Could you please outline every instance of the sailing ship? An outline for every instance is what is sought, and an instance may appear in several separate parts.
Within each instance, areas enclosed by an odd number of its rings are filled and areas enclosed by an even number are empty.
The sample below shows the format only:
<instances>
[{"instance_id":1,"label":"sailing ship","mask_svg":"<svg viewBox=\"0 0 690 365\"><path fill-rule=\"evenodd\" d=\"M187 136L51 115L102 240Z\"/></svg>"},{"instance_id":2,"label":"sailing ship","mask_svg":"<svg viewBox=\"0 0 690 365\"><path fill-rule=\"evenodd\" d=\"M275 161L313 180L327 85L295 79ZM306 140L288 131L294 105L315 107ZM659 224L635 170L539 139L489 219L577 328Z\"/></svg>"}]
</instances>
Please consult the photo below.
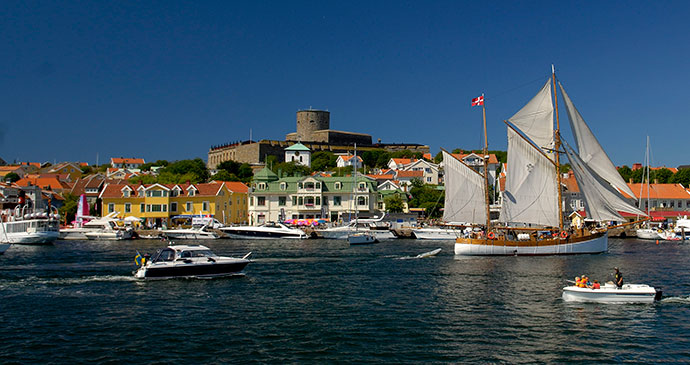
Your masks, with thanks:
<instances>
[{"instance_id":1,"label":"sailing ship","mask_svg":"<svg viewBox=\"0 0 690 365\"><path fill-rule=\"evenodd\" d=\"M559 82L560 89L577 145L577 152L561 139L555 73L552 66L552 74L536 96L507 121L508 151L506 182L498 222L490 221L488 175L488 140L486 136L486 113L482 97L484 128L484 172L476 171L443 149L443 155L446 183L444 220L471 222L475 228L456 240L455 255L548 255L601 253L608 250L608 229L607 225L570 227L564 227L561 192L560 153L566 153L584 198L587 217L599 222L625 221L619 212L646 215L627 202L618 191L634 196L618 173L613 164Z\"/></svg>"}]
</instances>

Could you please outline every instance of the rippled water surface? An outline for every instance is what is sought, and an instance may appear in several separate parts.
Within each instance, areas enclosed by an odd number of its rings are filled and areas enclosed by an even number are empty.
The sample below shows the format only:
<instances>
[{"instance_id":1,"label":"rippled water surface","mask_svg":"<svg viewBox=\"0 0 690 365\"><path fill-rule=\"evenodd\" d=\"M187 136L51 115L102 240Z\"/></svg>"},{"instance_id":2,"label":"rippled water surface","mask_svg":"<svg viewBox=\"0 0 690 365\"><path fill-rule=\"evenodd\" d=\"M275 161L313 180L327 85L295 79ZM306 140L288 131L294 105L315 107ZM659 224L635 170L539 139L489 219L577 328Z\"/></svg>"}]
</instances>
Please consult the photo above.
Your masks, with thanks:
<instances>
[{"instance_id":1,"label":"rippled water surface","mask_svg":"<svg viewBox=\"0 0 690 365\"><path fill-rule=\"evenodd\" d=\"M254 261L245 269L245 276L210 280L184 279L144 282L131 279L135 252L153 252L163 244L159 241L102 242L62 241L47 247L12 246L0 259L0 363L58 362L258 363L475 362L523 363L612 362L677 362L690 360L690 270L688 264L690 244L662 243L611 239L608 254L559 257L454 257L452 242L397 240L370 246L349 247L344 241L309 240L261 241L220 240L200 242L222 255L240 256L252 250ZM646 283L664 290L664 300L652 305L569 304L560 299L565 280L583 274L601 281L611 280L612 266L620 266L627 282ZM440 247L444 250L434 258L400 260Z\"/></svg>"}]
</instances>

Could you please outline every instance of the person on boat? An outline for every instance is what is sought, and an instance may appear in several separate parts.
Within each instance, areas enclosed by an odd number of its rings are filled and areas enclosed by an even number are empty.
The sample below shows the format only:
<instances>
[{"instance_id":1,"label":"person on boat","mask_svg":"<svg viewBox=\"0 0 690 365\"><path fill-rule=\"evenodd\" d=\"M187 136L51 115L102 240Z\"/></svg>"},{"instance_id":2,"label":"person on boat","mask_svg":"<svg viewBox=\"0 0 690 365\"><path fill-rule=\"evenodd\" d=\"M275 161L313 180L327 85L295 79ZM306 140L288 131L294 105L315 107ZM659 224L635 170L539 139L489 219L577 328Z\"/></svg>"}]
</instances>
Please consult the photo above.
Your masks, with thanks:
<instances>
[{"instance_id":1,"label":"person on boat","mask_svg":"<svg viewBox=\"0 0 690 365\"><path fill-rule=\"evenodd\" d=\"M616 286L620 289L623 285L623 276L618 267L616 267L614 268L615 272L615 276L614 274L615 282Z\"/></svg>"},{"instance_id":2,"label":"person on boat","mask_svg":"<svg viewBox=\"0 0 690 365\"><path fill-rule=\"evenodd\" d=\"M592 285L592 289L600 289L600 282L599 284L598 280L594 280L593 284Z\"/></svg>"},{"instance_id":3,"label":"person on boat","mask_svg":"<svg viewBox=\"0 0 690 365\"><path fill-rule=\"evenodd\" d=\"M579 287L580 285L580 277L578 276L576 277L575 278L575 286Z\"/></svg>"}]
</instances>

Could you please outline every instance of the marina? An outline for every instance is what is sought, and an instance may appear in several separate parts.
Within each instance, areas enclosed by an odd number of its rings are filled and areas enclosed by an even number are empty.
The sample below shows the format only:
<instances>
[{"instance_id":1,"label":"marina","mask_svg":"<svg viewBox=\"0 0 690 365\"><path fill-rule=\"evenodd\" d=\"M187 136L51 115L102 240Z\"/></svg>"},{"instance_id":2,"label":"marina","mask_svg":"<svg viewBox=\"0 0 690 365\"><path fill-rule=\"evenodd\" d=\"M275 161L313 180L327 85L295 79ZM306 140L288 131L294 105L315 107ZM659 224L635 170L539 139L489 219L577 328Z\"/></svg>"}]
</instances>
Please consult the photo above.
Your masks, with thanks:
<instances>
[{"instance_id":1,"label":"marina","mask_svg":"<svg viewBox=\"0 0 690 365\"><path fill-rule=\"evenodd\" d=\"M39 362L48 357L60 363L87 358L97 362L124 362L135 353L139 362L244 362L236 360L250 357L257 362L397 362L502 362L517 363L610 362L683 362L689 356L683 333L690 333L690 298L684 278L690 274L686 263L690 245L673 242L656 245L644 240L611 238L607 254L536 257L466 257L453 255L453 242L414 240L385 241L373 246L349 246L345 240L209 240L184 242L205 245L218 255L240 257L252 251L252 263L244 269L245 276L213 279L177 279L143 282L133 278L135 252L154 253L162 244L155 240L113 241L59 241L53 246L14 246L0 258L0 285L3 295L0 362ZM600 280L610 280L613 266L620 266L628 282L646 283L664 289L663 299L653 304L608 304L563 302L561 296L566 280L585 273ZM398 260L430 252L442 248L435 256L412 260ZM184 348L169 338L185 337Z\"/></svg>"}]
</instances>

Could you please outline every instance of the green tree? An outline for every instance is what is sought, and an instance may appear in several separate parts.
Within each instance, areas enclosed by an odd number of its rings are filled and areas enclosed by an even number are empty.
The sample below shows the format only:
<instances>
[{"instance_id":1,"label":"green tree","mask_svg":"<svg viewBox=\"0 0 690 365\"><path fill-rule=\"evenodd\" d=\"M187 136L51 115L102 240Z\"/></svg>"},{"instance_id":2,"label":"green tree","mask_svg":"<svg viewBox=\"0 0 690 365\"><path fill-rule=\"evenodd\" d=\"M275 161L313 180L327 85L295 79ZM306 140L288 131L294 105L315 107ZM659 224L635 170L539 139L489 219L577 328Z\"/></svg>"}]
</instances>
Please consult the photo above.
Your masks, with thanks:
<instances>
[{"instance_id":1,"label":"green tree","mask_svg":"<svg viewBox=\"0 0 690 365\"><path fill-rule=\"evenodd\" d=\"M240 181L239 176L238 178L236 174L230 173L225 170L219 170L216 174L211 177L211 180L220 181Z\"/></svg>"},{"instance_id":2,"label":"green tree","mask_svg":"<svg viewBox=\"0 0 690 365\"><path fill-rule=\"evenodd\" d=\"M92 173L93 171L92 167L87 165L88 166L81 166L82 177Z\"/></svg>"},{"instance_id":3,"label":"green tree","mask_svg":"<svg viewBox=\"0 0 690 365\"><path fill-rule=\"evenodd\" d=\"M669 183L674 173L670 171L671 170L665 168L663 168L656 170L652 171L650 175L650 179L653 181L658 181L658 183L663 184Z\"/></svg>"},{"instance_id":4,"label":"green tree","mask_svg":"<svg viewBox=\"0 0 690 365\"><path fill-rule=\"evenodd\" d=\"M618 171L619 173L623 179L625 183L629 182L629 181L632 176L632 169L626 165L625 165L618 169Z\"/></svg>"},{"instance_id":5,"label":"green tree","mask_svg":"<svg viewBox=\"0 0 690 365\"><path fill-rule=\"evenodd\" d=\"M169 162L166 160L156 160L158 161L146 163L140 166L141 171L150 171L152 167L156 166L157 167L165 167L169 165Z\"/></svg>"},{"instance_id":6,"label":"green tree","mask_svg":"<svg viewBox=\"0 0 690 365\"><path fill-rule=\"evenodd\" d=\"M299 164L293 161L289 161L291 162L287 162L279 163L275 164L271 170L280 176L280 172L285 176L298 176L296 175L306 176L310 175L312 171L309 167Z\"/></svg>"},{"instance_id":7,"label":"green tree","mask_svg":"<svg viewBox=\"0 0 690 365\"><path fill-rule=\"evenodd\" d=\"M207 181L209 177L209 173L205 163L202 159L198 158L191 160L183 160L172 162L167 166L159 170L162 177L165 174L179 175L185 176L185 180L189 180L194 183L199 183ZM163 182L162 181L159 177L159 182ZM166 176L167 181L167 175Z\"/></svg>"},{"instance_id":8,"label":"green tree","mask_svg":"<svg viewBox=\"0 0 690 365\"><path fill-rule=\"evenodd\" d=\"M427 216L433 218L438 217L442 214L440 210L443 206L444 201L443 200L444 192L431 185L426 185L419 179L414 179L411 181L410 194L412 198L408 203L410 207L421 208L425 208Z\"/></svg>"},{"instance_id":9,"label":"green tree","mask_svg":"<svg viewBox=\"0 0 690 365\"><path fill-rule=\"evenodd\" d=\"M402 198L401 198L399 194L394 194L384 199L385 207L386 207L386 211L391 212L397 213L398 212L402 212L404 209L404 202Z\"/></svg>"},{"instance_id":10,"label":"green tree","mask_svg":"<svg viewBox=\"0 0 690 365\"><path fill-rule=\"evenodd\" d=\"M140 184L138 183L147 184L153 184L159 182L157 176L149 175L138 175L140 176L135 176L131 178L128 180L130 184Z\"/></svg>"},{"instance_id":11,"label":"green tree","mask_svg":"<svg viewBox=\"0 0 690 365\"><path fill-rule=\"evenodd\" d=\"M13 183L20 180L21 178L19 175L13 172L9 172L11 173L6 174L4 179L5 181L9 181Z\"/></svg>"},{"instance_id":12,"label":"green tree","mask_svg":"<svg viewBox=\"0 0 690 365\"><path fill-rule=\"evenodd\" d=\"M670 182L670 183L674 183L681 184L686 187L690 187L690 168L686 168L684 169L680 169L671 177Z\"/></svg>"},{"instance_id":13,"label":"green tree","mask_svg":"<svg viewBox=\"0 0 690 365\"><path fill-rule=\"evenodd\" d=\"M433 162L437 164L439 164L443 159L443 151L439 151L435 156Z\"/></svg>"},{"instance_id":14,"label":"green tree","mask_svg":"<svg viewBox=\"0 0 690 365\"><path fill-rule=\"evenodd\" d=\"M311 155L311 167L313 171L326 171L332 169L336 167L337 156L329 151L318 151Z\"/></svg>"},{"instance_id":15,"label":"green tree","mask_svg":"<svg viewBox=\"0 0 690 365\"><path fill-rule=\"evenodd\" d=\"M67 222L71 222L75 220L78 204L78 196L68 193L65 197L64 204L58 209L59 213Z\"/></svg>"}]
</instances>

